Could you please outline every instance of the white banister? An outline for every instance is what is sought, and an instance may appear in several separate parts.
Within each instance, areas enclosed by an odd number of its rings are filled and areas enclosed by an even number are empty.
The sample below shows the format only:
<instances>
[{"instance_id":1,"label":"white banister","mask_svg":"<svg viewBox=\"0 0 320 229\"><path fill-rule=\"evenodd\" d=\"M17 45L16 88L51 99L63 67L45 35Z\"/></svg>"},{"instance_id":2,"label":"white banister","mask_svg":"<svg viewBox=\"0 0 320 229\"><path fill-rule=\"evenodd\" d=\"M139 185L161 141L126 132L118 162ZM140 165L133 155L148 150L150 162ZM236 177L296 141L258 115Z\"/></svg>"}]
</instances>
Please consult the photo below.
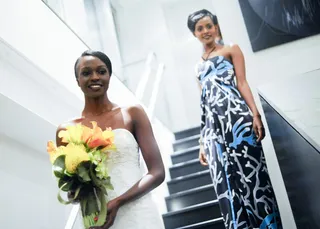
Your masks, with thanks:
<instances>
[{"instance_id":1,"label":"white banister","mask_svg":"<svg viewBox=\"0 0 320 229\"><path fill-rule=\"evenodd\" d=\"M149 101L149 103L148 110L150 119L154 118L153 117L156 103L158 94L160 87L161 80L164 72L165 66L163 63L160 63L157 70L155 81L153 85L153 89L151 97Z\"/></svg>"},{"instance_id":2,"label":"white banister","mask_svg":"<svg viewBox=\"0 0 320 229\"><path fill-rule=\"evenodd\" d=\"M155 56L154 52L150 52L146 60L145 66L145 70L141 77L135 93L136 96L139 101L141 101L143 97L143 95L145 91L149 76L150 76L152 66L151 68L151 65L152 61Z\"/></svg>"},{"instance_id":3,"label":"white banister","mask_svg":"<svg viewBox=\"0 0 320 229\"><path fill-rule=\"evenodd\" d=\"M65 229L73 229L73 227L75 223L80 209L80 205L78 204L76 205L74 205L71 210L69 217L65 226Z\"/></svg>"}]
</instances>

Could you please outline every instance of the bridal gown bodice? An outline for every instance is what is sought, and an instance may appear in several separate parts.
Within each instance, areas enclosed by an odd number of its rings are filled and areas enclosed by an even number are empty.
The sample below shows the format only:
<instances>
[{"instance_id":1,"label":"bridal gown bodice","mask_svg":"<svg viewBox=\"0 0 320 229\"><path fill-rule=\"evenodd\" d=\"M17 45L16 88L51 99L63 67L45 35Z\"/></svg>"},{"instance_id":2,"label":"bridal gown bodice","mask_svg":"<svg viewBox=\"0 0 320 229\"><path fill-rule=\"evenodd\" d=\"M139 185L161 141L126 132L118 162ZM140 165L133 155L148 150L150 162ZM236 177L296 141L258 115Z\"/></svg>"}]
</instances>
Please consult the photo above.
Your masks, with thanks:
<instances>
[{"instance_id":1,"label":"bridal gown bodice","mask_svg":"<svg viewBox=\"0 0 320 229\"><path fill-rule=\"evenodd\" d=\"M125 129L114 129L115 137L114 139L117 151L111 153L107 163L109 174L111 178L111 182L114 187L114 191L108 190L108 200L112 200L125 192L133 186L136 182L140 180L143 175L140 165L139 147L132 133ZM118 211L114 224L111 228L116 229L164 229L162 220L156 205L152 200L150 193L138 199L124 205Z\"/></svg>"},{"instance_id":2,"label":"bridal gown bodice","mask_svg":"<svg viewBox=\"0 0 320 229\"><path fill-rule=\"evenodd\" d=\"M142 176L140 165L140 161L139 150L138 145L132 133L125 129L114 129L115 137L114 141L117 149L116 152L111 152L107 161L107 166L109 174L111 178L111 182L114 187L114 191L108 191L108 198L112 199L120 195L125 192L135 184Z\"/></svg>"}]
</instances>

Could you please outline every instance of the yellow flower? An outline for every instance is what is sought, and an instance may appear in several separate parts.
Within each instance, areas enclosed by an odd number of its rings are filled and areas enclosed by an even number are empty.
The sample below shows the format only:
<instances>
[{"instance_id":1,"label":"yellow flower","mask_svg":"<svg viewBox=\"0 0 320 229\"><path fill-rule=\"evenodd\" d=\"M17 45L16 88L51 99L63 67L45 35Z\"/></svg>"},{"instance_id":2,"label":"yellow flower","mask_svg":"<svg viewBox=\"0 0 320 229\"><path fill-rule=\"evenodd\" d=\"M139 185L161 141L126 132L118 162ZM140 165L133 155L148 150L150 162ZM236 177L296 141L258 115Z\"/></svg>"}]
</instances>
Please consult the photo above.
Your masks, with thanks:
<instances>
[{"instance_id":1,"label":"yellow flower","mask_svg":"<svg viewBox=\"0 0 320 229\"><path fill-rule=\"evenodd\" d=\"M65 154L63 150L64 146L61 146L57 148L55 144L51 141L50 140L47 144L47 152L48 152L50 156L50 160L52 164L53 164L56 159L60 156Z\"/></svg>"},{"instance_id":2,"label":"yellow flower","mask_svg":"<svg viewBox=\"0 0 320 229\"><path fill-rule=\"evenodd\" d=\"M66 129L59 132L58 137L61 138L63 143L86 144L89 148L93 149L99 147L103 148L103 151L109 150L113 150L115 149L114 140L114 132L110 129L112 128L108 128L104 131L99 127L95 121L91 122L92 126L92 129L86 126L79 124L71 126L67 126Z\"/></svg>"},{"instance_id":3,"label":"yellow flower","mask_svg":"<svg viewBox=\"0 0 320 229\"><path fill-rule=\"evenodd\" d=\"M112 128L110 128L103 131L103 135L104 139L106 139L108 141L106 146L100 151L104 152L110 150L116 150L116 147L114 143L114 132L110 129Z\"/></svg>"},{"instance_id":4,"label":"yellow flower","mask_svg":"<svg viewBox=\"0 0 320 229\"><path fill-rule=\"evenodd\" d=\"M76 124L78 125L68 126L67 125L66 130L61 130L58 135L59 138L62 138L62 142L65 143L70 143L70 142L78 144L82 143L83 130L83 126L80 124Z\"/></svg>"},{"instance_id":5,"label":"yellow flower","mask_svg":"<svg viewBox=\"0 0 320 229\"><path fill-rule=\"evenodd\" d=\"M88 161L90 160L89 156L84 145L78 145L71 143L69 143L63 150L66 156L65 161L66 168L67 172L72 173L70 174L75 173L78 166L81 162Z\"/></svg>"}]
</instances>

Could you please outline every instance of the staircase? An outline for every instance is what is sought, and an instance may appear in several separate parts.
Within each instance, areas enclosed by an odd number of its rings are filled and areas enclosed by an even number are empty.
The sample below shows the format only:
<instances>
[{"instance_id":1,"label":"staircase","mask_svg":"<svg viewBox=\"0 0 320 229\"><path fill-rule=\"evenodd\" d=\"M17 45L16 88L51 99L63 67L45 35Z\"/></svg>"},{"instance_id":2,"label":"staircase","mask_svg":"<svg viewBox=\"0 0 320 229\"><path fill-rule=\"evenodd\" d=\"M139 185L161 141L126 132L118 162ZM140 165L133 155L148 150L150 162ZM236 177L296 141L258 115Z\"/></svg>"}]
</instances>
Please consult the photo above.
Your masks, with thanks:
<instances>
[{"instance_id":1,"label":"staircase","mask_svg":"<svg viewBox=\"0 0 320 229\"><path fill-rule=\"evenodd\" d=\"M176 142L173 144L174 152L171 156L172 163L173 165L169 168L171 180L167 182L169 193L170 195L165 199L168 213L162 215L166 229L225 229L219 206L209 172L208 168L201 165L198 158L199 148L199 127L175 133Z\"/></svg>"}]
</instances>

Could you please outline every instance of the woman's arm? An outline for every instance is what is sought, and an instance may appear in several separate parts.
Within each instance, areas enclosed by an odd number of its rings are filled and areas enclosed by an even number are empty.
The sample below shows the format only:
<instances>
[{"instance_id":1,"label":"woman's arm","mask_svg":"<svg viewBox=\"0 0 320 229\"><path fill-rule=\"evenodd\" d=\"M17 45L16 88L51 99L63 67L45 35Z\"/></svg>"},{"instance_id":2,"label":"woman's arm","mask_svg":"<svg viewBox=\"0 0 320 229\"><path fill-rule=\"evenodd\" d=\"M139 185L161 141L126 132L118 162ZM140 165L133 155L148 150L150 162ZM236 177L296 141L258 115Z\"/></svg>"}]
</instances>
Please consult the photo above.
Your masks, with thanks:
<instances>
[{"instance_id":1,"label":"woman's arm","mask_svg":"<svg viewBox=\"0 0 320 229\"><path fill-rule=\"evenodd\" d=\"M249 107L254 116L259 116L259 112L254 101L254 99L250 88L248 83L246 79L245 66L245 62L243 54L239 46L234 44L231 48L231 55L232 61L234 65L236 78L237 80L237 86L239 91Z\"/></svg>"},{"instance_id":2,"label":"woman's arm","mask_svg":"<svg viewBox=\"0 0 320 229\"><path fill-rule=\"evenodd\" d=\"M261 119L261 117L255 103L252 92L246 79L245 66L245 62L243 54L239 46L238 45L234 45L232 46L231 47L231 56L233 64L235 69L235 73L237 80L237 86L240 93L249 107L253 115L253 128L257 137L258 137L258 141L261 141L264 137L265 136L264 129Z\"/></svg>"},{"instance_id":3,"label":"woman's arm","mask_svg":"<svg viewBox=\"0 0 320 229\"><path fill-rule=\"evenodd\" d=\"M207 166L208 164L208 163L205 152L203 147L203 143L201 135L200 134L199 145L200 149L199 150L199 159L200 163L204 166ZM199 88L200 94L201 96L202 90L202 86L199 80L198 79L197 77L197 81Z\"/></svg>"},{"instance_id":4,"label":"woman's arm","mask_svg":"<svg viewBox=\"0 0 320 229\"><path fill-rule=\"evenodd\" d=\"M201 83L199 79L198 64L196 65L194 71L195 69L195 73L196 77L195 78L197 82L199 88L200 96L202 92L202 88Z\"/></svg>"}]
</instances>

